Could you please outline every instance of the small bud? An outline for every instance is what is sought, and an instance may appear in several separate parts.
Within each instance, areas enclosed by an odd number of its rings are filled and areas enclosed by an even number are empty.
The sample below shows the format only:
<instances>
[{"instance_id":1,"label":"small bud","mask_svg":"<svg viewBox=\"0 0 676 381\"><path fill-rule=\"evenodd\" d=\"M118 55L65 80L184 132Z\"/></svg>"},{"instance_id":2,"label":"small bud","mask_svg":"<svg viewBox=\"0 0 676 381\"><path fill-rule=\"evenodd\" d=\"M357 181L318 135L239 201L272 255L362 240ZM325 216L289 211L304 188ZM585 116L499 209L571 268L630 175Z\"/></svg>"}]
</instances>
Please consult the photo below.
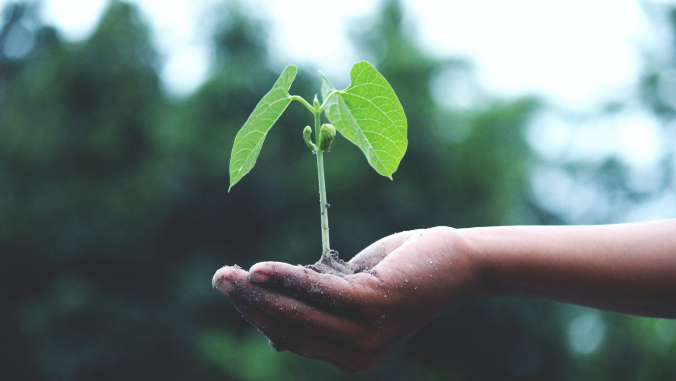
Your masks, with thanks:
<instances>
[{"instance_id":1,"label":"small bud","mask_svg":"<svg viewBox=\"0 0 676 381\"><path fill-rule=\"evenodd\" d=\"M316 145L312 143L311 138L312 130L310 126L306 126L304 130L303 131L303 137L305 141L307 146L312 150L315 151L317 150Z\"/></svg>"},{"instance_id":2,"label":"small bud","mask_svg":"<svg viewBox=\"0 0 676 381\"><path fill-rule=\"evenodd\" d=\"M316 93L313 101L313 107L317 110L319 110L320 106L320 104L318 100Z\"/></svg>"},{"instance_id":3,"label":"small bud","mask_svg":"<svg viewBox=\"0 0 676 381\"><path fill-rule=\"evenodd\" d=\"M330 147L336 135L336 131L334 127L330 124L325 124L321 126L319 135L318 139L318 146L319 150L323 151L327 151Z\"/></svg>"}]
</instances>

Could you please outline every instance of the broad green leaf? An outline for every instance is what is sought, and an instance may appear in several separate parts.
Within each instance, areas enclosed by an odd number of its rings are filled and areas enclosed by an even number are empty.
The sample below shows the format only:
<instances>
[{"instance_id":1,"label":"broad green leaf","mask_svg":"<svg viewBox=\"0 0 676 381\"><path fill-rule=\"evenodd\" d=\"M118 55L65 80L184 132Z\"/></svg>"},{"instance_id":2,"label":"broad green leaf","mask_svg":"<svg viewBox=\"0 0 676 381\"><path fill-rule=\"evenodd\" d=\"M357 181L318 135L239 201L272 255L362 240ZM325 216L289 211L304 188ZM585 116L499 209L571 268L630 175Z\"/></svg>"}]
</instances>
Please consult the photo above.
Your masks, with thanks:
<instances>
[{"instance_id":1,"label":"broad green leaf","mask_svg":"<svg viewBox=\"0 0 676 381\"><path fill-rule=\"evenodd\" d=\"M259 101L254 110L236 136L231 155L229 171L230 175L230 186L228 191L245 175L252 169L260 152L264 140L269 130L285 110L291 101L288 91L297 73L296 65L288 65L284 70L270 91Z\"/></svg>"},{"instance_id":2,"label":"broad green leaf","mask_svg":"<svg viewBox=\"0 0 676 381\"><path fill-rule=\"evenodd\" d=\"M339 132L363 151L369 163L378 173L391 179L405 153L407 146L407 121L402 106L392 88L382 75L368 62L363 61L354 65L351 71L351 83L350 87L331 97L325 109L328 119ZM324 100L336 88L322 75L322 96Z\"/></svg>"},{"instance_id":3,"label":"broad green leaf","mask_svg":"<svg viewBox=\"0 0 676 381\"><path fill-rule=\"evenodd\" d=\"M322 86L321 91L322 99L325 101L327 97L331 92L336 90L335 88L332 84L324 75L320 70L319 74L320 73L322 80Z\"/></svg>"}]
</instances>

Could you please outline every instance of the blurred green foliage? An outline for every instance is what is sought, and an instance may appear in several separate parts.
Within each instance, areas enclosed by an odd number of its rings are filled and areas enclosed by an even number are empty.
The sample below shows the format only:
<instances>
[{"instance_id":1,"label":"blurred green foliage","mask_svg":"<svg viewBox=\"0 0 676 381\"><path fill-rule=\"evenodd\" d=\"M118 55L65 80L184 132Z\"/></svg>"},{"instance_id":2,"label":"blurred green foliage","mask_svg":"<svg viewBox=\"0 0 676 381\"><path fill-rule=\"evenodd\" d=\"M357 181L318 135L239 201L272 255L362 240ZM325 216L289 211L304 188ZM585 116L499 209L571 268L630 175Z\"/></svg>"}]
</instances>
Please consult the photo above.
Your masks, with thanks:
<instances>
[{"instance_id":1,"label":"blurred green foliage","mask_svg":"<svg viewBox=\"0 0 676 381\"><path fill-rule=\"evenodd\" d=\"M418 333L379 368L367 374L346 375L328 365L274 350L209 283L212 275L221 265L238 263L246 268L263 259L309 264L321 255L315 162L300 136L304 126L312 122L300 105L291 106L270 133L256 169L228 195L228 159L234 135L282 70L270 63L264 22L251 19L231 3L213 36L216 64L210 79L188 99L174 100L164 95L157 73L162 63L150 40L150 31L134 6L115 0L108 8L93 36L79 43L65 42L56 29L42 24L35 5L20 3L6 6L0 39L0 366L13 380L225 380L315 379L396 380L540 380L666 380L676 378L676 326L673 321L630 317L541 301L512 298L460 302ZM353 35L356 44L390 82L407 112L410 145L393 183L370 170L359 150L338 136L326 160L333 244L346 259L377 239L401 230L442 225L464 227L553 221L530 201L527 185L529 167L535 160L523 138L523 128L539 105L536 99L489 99L474 109L448 109L435 104L431 88L439 74L449 70L471 75L466 61L431 58L402 27L402 9L397 1L387 1L366 27ZM309 98L320 90L317 71L302 66L291 92Z\"/></svg>"}]
</instances>

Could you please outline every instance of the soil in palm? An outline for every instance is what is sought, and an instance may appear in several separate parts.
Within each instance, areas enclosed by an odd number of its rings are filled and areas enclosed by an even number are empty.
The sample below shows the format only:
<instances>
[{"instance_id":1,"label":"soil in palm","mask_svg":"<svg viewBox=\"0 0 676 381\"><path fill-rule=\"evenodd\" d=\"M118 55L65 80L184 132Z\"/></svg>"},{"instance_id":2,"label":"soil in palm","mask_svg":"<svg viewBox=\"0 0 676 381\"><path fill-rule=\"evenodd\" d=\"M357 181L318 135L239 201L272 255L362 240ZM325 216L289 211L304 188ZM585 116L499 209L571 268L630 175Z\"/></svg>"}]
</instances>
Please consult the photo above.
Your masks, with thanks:
<instances>
[{"instance_id":1,"label":"soil in palm","mask_svg":"<svg viewBox=\"0 0 676 381\"><path fill-rule=\"evenodd\" d=\"M319 273L334 275L344 277L364 270L352 264L346 262L339 258L338 252L331 249L329 257L322 256L321 259L314 264L305 266L307 268L315 271Z\"/></svg>"}]
</instances>

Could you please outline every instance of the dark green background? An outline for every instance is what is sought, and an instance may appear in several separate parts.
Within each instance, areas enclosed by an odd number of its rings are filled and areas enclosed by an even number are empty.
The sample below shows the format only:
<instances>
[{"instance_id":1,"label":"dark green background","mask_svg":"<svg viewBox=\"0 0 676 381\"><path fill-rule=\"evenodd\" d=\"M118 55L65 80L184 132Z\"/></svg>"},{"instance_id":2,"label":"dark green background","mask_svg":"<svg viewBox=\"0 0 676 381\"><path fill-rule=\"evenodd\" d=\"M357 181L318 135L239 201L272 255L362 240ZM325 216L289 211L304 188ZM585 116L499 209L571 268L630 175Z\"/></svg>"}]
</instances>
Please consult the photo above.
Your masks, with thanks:
<instances>
[{"instance_id":1,"label":"dark green background","mask_svg":"<svg viewBox=\"0 0 676 381\"><path fill-rule=\"evenodd\" d=\"M266 338L253 329L209 282L216 269L230 263L246 268L263 259L309 264L321 255L315 158L308 152L301 135L304 126L312 123L311 113L293 102L269 134L255 168L228 194L228 159L235 134L283 69L269 56L266 21L249 18L236 4L227 4L213 36L216 68L203 87L184 100L165 95L157 74L162 62L151 42L149 28L134 6L115 0L107 10L93 36L79 43L66 42L54 28L43 24L34 4L8 4L0 32L0 378L15 380L593 380L676 380L676 326L673 321L625 316L538 300L511 298L461 301L419 332L373 372L349 376L328 365L270 349ZM331 216L331 244L346 259L381 237L403 230L441 225L463 227L529 223L558 224L565 220L538 207L529 190L530 169L539 162L525 141L525 128L533 113L545 106L536 98L506 99L488 96L476 109L449 110L436 105L431 94L432 78L445 69L471 76L471 63L458 59L439 59L425 53L401 24L401 6L387 0L361 31L353 33L353 42L390 82L408 114L409 148L392 182L370 169L360 150L339 136L325 159ZM585 355L571 350L571 325L581 316L594 316L603 338L597 350ZM624 169L617 160L567 169L588 172L605 185L609 196L626 193ZM655 94L662 68L645 69L642 101L667 121L675 112ZM290 92L311 100L321 87L316 68L302 66Z\"/></svg>"}]
</instances>

